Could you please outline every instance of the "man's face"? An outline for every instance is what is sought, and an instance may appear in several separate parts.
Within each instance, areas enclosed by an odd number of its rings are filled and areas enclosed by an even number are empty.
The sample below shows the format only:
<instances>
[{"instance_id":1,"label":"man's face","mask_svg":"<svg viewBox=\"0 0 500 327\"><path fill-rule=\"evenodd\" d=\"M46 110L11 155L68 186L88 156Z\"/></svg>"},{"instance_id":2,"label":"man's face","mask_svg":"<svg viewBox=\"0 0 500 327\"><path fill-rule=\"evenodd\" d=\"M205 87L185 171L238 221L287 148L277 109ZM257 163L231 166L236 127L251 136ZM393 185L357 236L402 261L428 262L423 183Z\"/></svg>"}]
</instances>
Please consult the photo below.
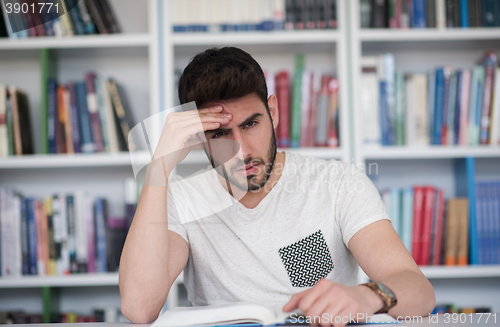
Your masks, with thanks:
<instances>
[{"instance_id":1,"label":"man's face","mask_svg":"<svg viewBox=\"0 0 500 327\"><path fill-rule=\"evenodd\" d=\"M221 176L227 179L231 184L244 191L256 191L263 187L268 180L271 173L276 155L276 142L274 132L274 127L264 104L256 94L253 93L235 100L215 102L210 102L207 106L221 105L223 108L223 113L230 113L232 117L228 124L222 125L217 130L209 130L205 132L205 136L211 147L211 153L218 153L213 148L217 146L215 140L228 140L237 142L241 149L243 160L236 158L229 161L228 165L230 168L226 171L227 177L221 174ZM277 115L277 108L275 108L275 101L269 101L270 106L271 116ZM218 167L218 157L216 154L215 158L209 157ZM205 148L205 152L208 154L210 149Z\"/></svg>"}]
</instances>

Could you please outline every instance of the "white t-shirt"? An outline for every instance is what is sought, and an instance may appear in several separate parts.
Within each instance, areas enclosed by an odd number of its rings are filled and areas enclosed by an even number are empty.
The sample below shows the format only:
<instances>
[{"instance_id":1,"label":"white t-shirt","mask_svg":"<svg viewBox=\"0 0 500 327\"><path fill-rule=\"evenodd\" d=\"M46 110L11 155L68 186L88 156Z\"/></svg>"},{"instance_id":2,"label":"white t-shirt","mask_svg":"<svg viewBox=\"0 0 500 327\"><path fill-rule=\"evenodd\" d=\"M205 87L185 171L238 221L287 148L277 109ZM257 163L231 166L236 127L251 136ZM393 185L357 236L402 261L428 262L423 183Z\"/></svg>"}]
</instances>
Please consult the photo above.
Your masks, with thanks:
<instances>
[{"instance_id":1,"label":"white t-shirt","mask_svg":"<svg viewBox=\"0 0 500 327\"><path fill-rule=\"evenodd\" d=\"M382 219L389 219L378 191L363 171L350 164L334 160L323 160L286 152L283 171L278 181L256 208L249 209L234 201L217 180L217 172L210 167L197 173L196 177L184 179L182 186L169 182L168 213L169 229L183 237L189 245L189 258L184 271L184 280L188 293L188 298L194 306L241 301L249 301L265 304L276 310L290 299L291 295L310 287L323 278L351 286L356 284L358 268L356 261L347 247L349 241L354 234L365 226Z\"/></svg>"}]
</instances>

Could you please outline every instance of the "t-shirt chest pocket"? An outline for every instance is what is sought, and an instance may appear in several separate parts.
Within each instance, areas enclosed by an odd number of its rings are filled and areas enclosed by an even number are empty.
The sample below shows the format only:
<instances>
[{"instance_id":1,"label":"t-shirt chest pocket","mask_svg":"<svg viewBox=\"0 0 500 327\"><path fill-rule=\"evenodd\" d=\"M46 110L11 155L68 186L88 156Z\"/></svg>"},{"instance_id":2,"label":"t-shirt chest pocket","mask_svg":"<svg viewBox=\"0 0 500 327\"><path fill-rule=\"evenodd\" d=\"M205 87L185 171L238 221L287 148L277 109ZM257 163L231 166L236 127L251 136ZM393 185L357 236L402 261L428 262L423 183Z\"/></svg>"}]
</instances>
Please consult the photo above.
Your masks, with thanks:
<instances>
[{"instance_id":1,"label":"t-shirt chest pocket","mask_svg":"<svg viewBox=\"0 0 500 327\"><path fill-rule=\"evenodd\" d=\"M314 285L320 280L328 275L332 271L334 266L331 254L321 230L318 231L290 245L280 248L278 251L286 270L293 287L309 287Z\"/></svg>"}]
</instances>

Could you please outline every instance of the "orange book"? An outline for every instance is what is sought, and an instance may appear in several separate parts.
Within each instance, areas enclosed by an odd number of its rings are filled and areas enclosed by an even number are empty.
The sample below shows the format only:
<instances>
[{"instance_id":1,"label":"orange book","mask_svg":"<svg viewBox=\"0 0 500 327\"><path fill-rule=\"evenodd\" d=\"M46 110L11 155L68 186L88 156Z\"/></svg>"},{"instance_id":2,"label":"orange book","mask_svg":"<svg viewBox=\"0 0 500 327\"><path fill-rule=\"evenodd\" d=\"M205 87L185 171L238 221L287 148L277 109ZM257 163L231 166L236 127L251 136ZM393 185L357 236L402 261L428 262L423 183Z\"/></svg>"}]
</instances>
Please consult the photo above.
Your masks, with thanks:
<instances>
[{"instance_id":1,"label":"orange book","mask_svg":"<svg viewBox=\"0 0 500 327\"><path fill-rule=\"evenodd\" d=\"M445 261L445 265L450 266L456 265L457 252L458 240L458 203L458 199L455 198L448 201L448 206L446 224L446 238Z\"/></svg>"},{"instance_id":2,"label":"orange book","mask_svg":"<svg viewBox=\"0 0 500 327\"><path fill-rule=\"evenodd\" d=\"M458 247L457 254L458 256L457 261L458 265L463 266L468 264L469 242L469 221L468 198L459 198L459 213L458 215L459 219L458 228L459 226L458 235Z\"/></svg>"}]
</instances>

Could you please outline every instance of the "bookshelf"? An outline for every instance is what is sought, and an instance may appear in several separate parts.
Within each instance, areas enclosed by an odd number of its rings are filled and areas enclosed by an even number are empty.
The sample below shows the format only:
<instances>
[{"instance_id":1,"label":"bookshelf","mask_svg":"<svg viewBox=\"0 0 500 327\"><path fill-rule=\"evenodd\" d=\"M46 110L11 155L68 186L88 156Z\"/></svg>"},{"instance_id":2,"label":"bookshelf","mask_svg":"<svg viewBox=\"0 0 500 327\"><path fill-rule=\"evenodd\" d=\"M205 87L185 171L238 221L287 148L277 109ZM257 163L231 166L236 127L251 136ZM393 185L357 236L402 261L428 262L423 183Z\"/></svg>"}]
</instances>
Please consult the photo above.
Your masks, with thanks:
<instances>
[{"instance_id":1,"label":"bookshelf","mask_svg":"<svg viewBox=\"0 0 500 327\"><path fill-rule=\"evenodd\" d=\"M391 52L395 58L395 69L411 73L423 73L442 65L448 65L459 68L471 68L486 50L493 50L498 53L500 49L500 28L456 28L452 29L426 28L394 29L360 29L360 0L348 1L347 10L350 21L350 54L352 66L351 87L354 91L361 82L361 58L365 56L374 56ZM406 187L418 184L430 184L444 188L446 198L457 196L458 191L454 174L454 161L469 157L474 158L476 167L475 171L476 179L500 178L500 147L487 145L475 146L395 146L365 147L363 143L363 120L360 97L352 97L353 154L355 163L367 168L373 165L376 169L370 177L379 190L391 187ZM429 279L435 288L437 303L452 303L464 307L475 307L482 306L491 307L494 312L500 310L500 284L499 265L472 265L463 267L429 266L420 266L421 270ZM361 270L360 279L366 280L366 276Z\"/></svg>"},{"instance_id":2,"label":"bookshelf","mask_svg":"<svg viewBox=\"0 0 500 327\"><path fill-rule=\"evenodd\" d=\"M123 29L123 34L79 36L63 38L36 38L17 40L0 40L0 81L20 86L29 96L34 135L40 135L39 112L41 98L39 49L49 48L56 61L59 80L82 79L85 72L92 69L107 77L112 76L125 85L137 122L174 105L177 93L174 89L174 71L185 67L191 57L211 46L235 45L250 52L264 68L270 71L286 69L292 73L294 53L305 53L306 68L319 69L335 72L339 80L341 146L337 149L321 148L285 149L304 155L364 164L377 161L382 171L374 181L377 187L406 186L417 181L443 185L447 194L454 194L455 188L452 171L454 159L472 156L477 159L477 176L500 176L500 147L400 147L365 149L362 144L362 131L356 90L360 82L360 60L362 56L391 52L395 54L397 67L406 71L423 71L440 64L470 67L485 49L500 50L500 29L481 29L360 30L359 25L359 0L338 0L338 28L334 30L251 32L234 32L211 34L195 33L173 34L168 0L110 0ZM129 153L105 154L38 155L0 159L0 185L13 185L26 194L41 197L51 193L73 191L76 185L93 195L104 195L111 203L111 215L123 216L123 179L132 176ZM94 307L119 307L118 273L103 274L82 274L66 276L26 277L15 279L0 279L0 311L23 308L28 312L42 312L40 289L45 286L61 289L60 310L88 313ZM466 267L420 267L435 286L438 301L458 303L456 299L466 299L463 305L489 305L495 311L500 311L500 266L470 266ZM208 163L204 152L193 150L178 168L185 175L199 169ZM182 274L173 286L168 301L169 308L179 303L177 286L182 282ZM150 161L147 152L139 156L144 163ZM39 153L40 143L34 147Z\"/></svg>"},{"instance_id":3,"label":"bookshelf","mask_svg":"<svg viewBox=\"0 0 500 327\"><path fill-rule=\"evenodd\" d=\"M42 37L22 39L0 38L0 82L17 86L28 94L35 149L35 153L40 153L40 120L42 69L41 49L48 49L50 59L54 65L53 75L62 83L75 80L83 80L85 72L93 70L103 77L113 77L125 87L135 121L140 121L159 111L159 79L160 63L158 49L158 0L109 0L122 28L122 33L102 35L77 35L70 37ZM125 214L123 185L125 178L133 177L129 152L116 153L36 155L14 156L0 159L0 186L9 185L29 196L42 197L59 192L67 193L82 189L92 196L103 196L109 200L110 216L121 217ZM42 289L48 287L58 292L57 303L61 312L75 312L88 315L94 308L120 308L118 273L101 274L78 274L66 276L24 276L20 278L0 278L0 311L21 309L29 313L43 312ZM149 160L147 152L138 155L141 163L146 164Z\"/></svg>"}]
</instances>

